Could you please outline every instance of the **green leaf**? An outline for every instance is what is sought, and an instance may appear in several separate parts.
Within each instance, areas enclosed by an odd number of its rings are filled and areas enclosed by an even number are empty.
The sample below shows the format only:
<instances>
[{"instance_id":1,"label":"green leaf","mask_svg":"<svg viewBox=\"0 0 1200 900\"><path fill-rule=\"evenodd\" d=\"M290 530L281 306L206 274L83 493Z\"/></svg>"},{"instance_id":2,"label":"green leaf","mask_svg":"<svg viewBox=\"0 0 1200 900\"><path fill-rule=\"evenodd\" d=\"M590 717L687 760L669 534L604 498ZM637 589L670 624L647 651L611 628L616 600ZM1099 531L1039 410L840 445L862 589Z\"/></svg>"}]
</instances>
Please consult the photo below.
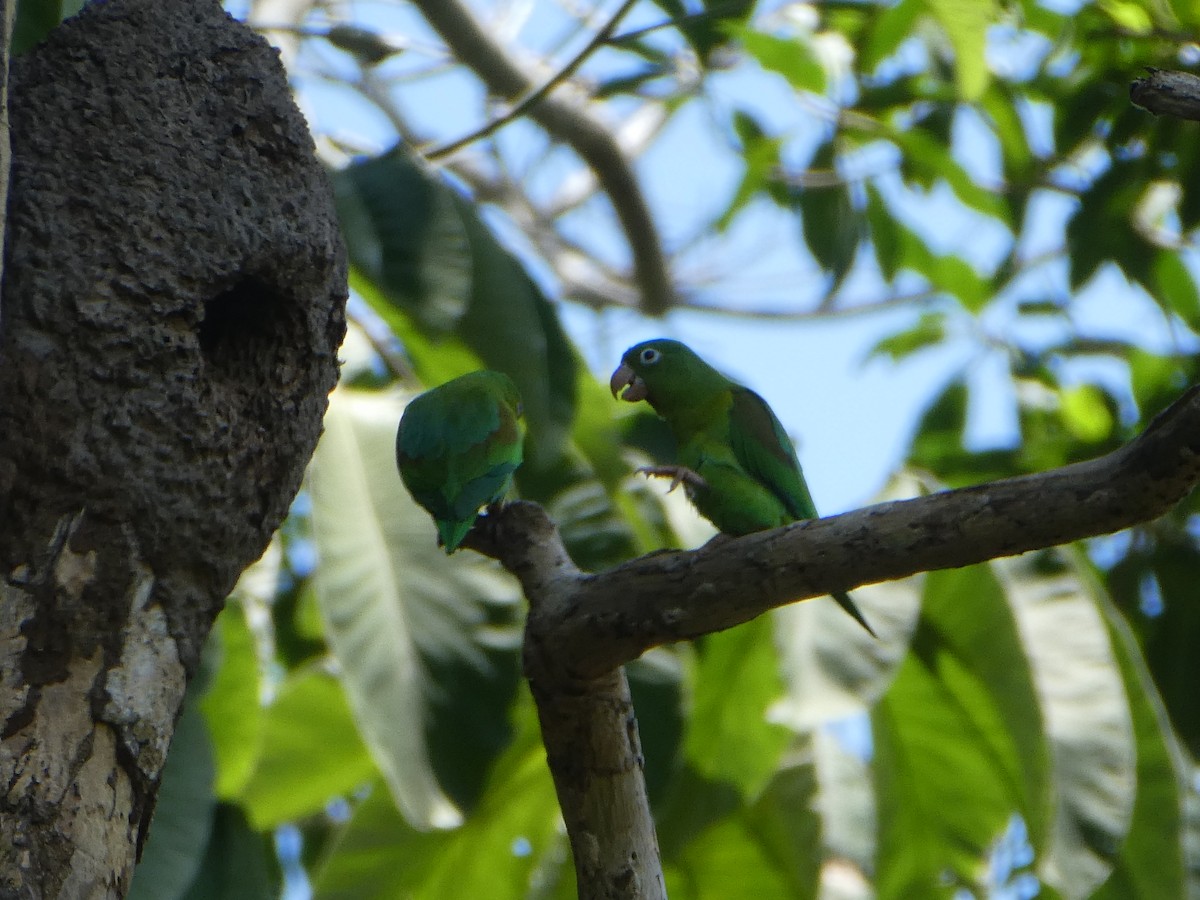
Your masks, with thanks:
<instances>
[{"instance_id":1,"label":"green leaf","mask_svg":"<svg viewBox=\"0 0 1200 900\"><path fill-rule=\"evenodd\" d=\"M787 730L767 720L767 708L784 692L779 673L779 658L772 639L773 627L770 616L764 616L736 628L705 636L698 644L692 703L684 745L685 756L698 773L711 780L735 786L743 797L754 797L775 769L788 737Z\"/></svg>"},{"instance_id":2,"label":"green leaf","mask_svg":"<svg viewBox=\"0 0 1200 900\"><path fill-rule=\"evenodd\" d=\"M875 737L875 763L880 833L877 888L881 897L948 896L954 887L981 889L986 854L1014 811L1020 811L1036 836L1047 817L1046 797L1049 768L1031 672L1022 655L1017 627L999 584L985 566L928 573L921 618L909 653L887 693L871 711Z\"/></svg>"},{"instance_id":3,"label":"green leaf","mask_svg":"<svg viewBox=\"0 0 1200 900\"><path fill-rule=\"evenodd\" d=\"M315 900L363 900L393 897L434 900L453 897L478 897L490 900L524 900L534 884L545 885L569 876L570 858L559 830L559 814L531 699L524 691L517 709L516 739L497 761L479 803L461 827L445 831L419 832L398 815L386 792L379 786L358 806L315 873Z\"/></svg>"},{"instance_id":4,"label":"green leaf","mask_svg":"<svg viewBox=\"0 0 1200 900\"><path fill-rule=\"evenodd\" d=\"M826 82L824 69L809 42L802 37L783 38L761 32L748 27L737 29L734 33L747 53L766 70L782 75L790 85L798 90L819 94L825 92Z\"/></svg>"},{"instance_id":5,"label":"green leaf","mask_svg":"<svg viewBox=\"0 0 1200 900\"><path fill-rule=\"evenodd\" d=\"M1153 296L1160 305L1178 315L1187 325L1193 329L1200 325L1200 292L1190 271L1177 251L1160 250L1155 256L1152 268Z\"/></svg>"},{"instance_id":6,"label":"green leaf","mask_svg":"<svg viewBox=\"0 0 1200 900\"><path fill-rule=\"evenodd\" d=\"M756 900L767 897L815 898L819 872L819 821L812 808L815 787L811 765L791 765L777 771L753 806L717 822L696 837L664 867L668 895L675 900Z\"/></svg>"},{"instance_id":7,"label":"green leaf","mask_svg":"<svg viewBox=\"0 0 1200 900\"><path fill-rule=\"evenodd\" d=\"M67 16L78 12L80 5L78 0L70 0L66 4L60 0L18 0L10 45L11 52L14 57L21 55L39 43Z\"/></svg>"},{"instance_id":8,"label":"green leaf","mask_svg":"<svg viewBox=\"0 0 1200 900\"><path fill-rule=\"evenodd\" d=\"M1137 760L1130 706L1107 626L1099 610L1071 572L1042 571L1058 558L1053 553L994 563L1016 614L1039 696L1054 765L1055 813L1045 850L1039 854L1038 871L1044 881L1068 897L1088 897L1110 876L1131 821L1136 794Z\"/></svg>"},{"instance_id":9,"label":"green leaf","mask_svg":"<svg viewBox=\"0 0 1200 900\"><path fill-rule=\"evenodd\" d=\"M450 337L458 338L485 366L508 373L520 390L529 427L526 468L552 465L562 452L573 417L579 363L550 302L511 252L500 244L468 200L413 159L402 147L385 154L332 173L339 215L352 262L359 275L354 284L375 310L405 339L405 317L428 343L440 351ZM426 383L438 383L421 366L429 357L406 345ZM363 276L375 289L362 290Z\"/></svg>"},{"instance_id":10,"label":"green leaf","mask_svg":"<svg viewBox=\"0 0 1200 900\"><path fill-rule=\"evenodd\" d=\"M1132 226L1132 214L1144 186L1139 164L1115 164L1081 195L1079 208L1067 224L1066 240L1070 261L1070 285L1073 291L1086 283L1104 262L1116 263L1131 280L1145 282L1156 253Z\"/></svg>"},{"instance_id":11,"label":"green leaf","mask_svg":"<svg viewBox=\"0 0 1200 900\"><path fill-rule=\"evenodd\" d=\"M960 201L968 207L998 220L1005 225L1012 226L1010 211L1002 196L977 184L953 157L946 143L926 128L911 128L906 130L892 129L889 133L891 138L903 152L905 167L929 179L945 181Z\"/></svg>"},{"instance_id":12,"label":"green leaf","mask_svg":"<svg viewBox=\"0 0 1200 900\"><path fill-rule=\"evenodd\" d=\"M854 263L860 239L859 215L853 206L847 188L803 190L797 196L805 242L819 265L831 273L835 287L841 284Z\"/></svg>"},{"instance_id":13,"label":"green leaf","mask_svg":"<svg viewBox=\"0 0 1200 900\"><path fill-rule=\"evenodd\" d=\"M403 402L400 396L339 389L332 395L323 435L310 468L313 534L320 560L314 582L329 645L340 664L347 695L359 728L400 809L418 827L454 825L459 816L435 778L429 740L433 739L444 753L445 775L456 779L464 795L507 738L506 709L516 682L516 584L493 563L467 550L448 558L436 545L434 528L427 514L405 493L394 468L394 440Z\"/></svg>"},{"instance_id":14,"label":"green leaf","mask_svg":"<svg viewBox=\"0 0 1200 900\"><path fill-rule=\"evenodd\" d=\"M869 352L866 358L886 357L894 361L899 361L921 350L941 344L946 339L945 314L938 312L927 312L921 314L914 326L881 339Z\"/></svg>"},{"instance_id":15,"label":"green leaf","mask_svg":"<svg viewBox=\"0 0 1200 900\"><path fill-rule=\"evenodd\" d=\"M992 298L992 290L989 282L961 257L953 255L936 255L930 250L923 240L898 221L894 221L893 229L900 246L898 266L916 272L926 278L934 289L958 298L967 311L974 313L981 311Z\"/></svg>"},{"instance_id":16,"label":"green leaf","mask_svg":"<svg viewBox=\"0 0 1200 900\"><path fill-rule=\"evenodd\" d=\"M210 637L210 645L220 662L212 684L198 705L206 718L216 760L216 795L223 799L235 798L251 776L262 740L263 714L259 699L260 684L258 663L253 636L247 624L242 603L230 601L218 617Z\"/></svg>"},{"instance_id":17,"label":"green leaf","mask_svg":"<svg viewBox=\"0 0 1200 900\"><path fill-rule=\"evenodd\" d=\"M1073 553L1076 568L1103 610L1129 704L1136 744L1137 773L1136 778L1137 794L1128 830L1112 874L1091 900L1122 900L1129 897L1190 897L1186 882L1183 809L1184 792L1188 790L1190 766L1174 733L1166 710L1129 626L1096 581L1092 567L1085 560L1080 550Z\"/></svg>"},{"instance_id":18,"label":"green leaf","mask_svg":"<svg viewBox=\"0 0 1200 900\"><path fill-rule=\"evenodd\" d=\"M382 156L360 162L331 174L337 208L352 263L377 285L389 300L432 333L445 333L453 329L465 313L472 291L472 257L467 228L454 191L434 179L411 155L398 148Z\"/></svg>"},{"instance_id":19,"label":"green leaf","mask_svg":"<svg viewBox=\"0 0 1200 900\"><path fill-rule=\"evenodd\" d=\"M1090 443L1097 443L1109 437L1117 423L1106 401L1103 391L1094 385L1085 384L1062 390L1061 395L1061 412L1064 423L1071 434L1080 441Z\"/></svg>"},{"instance_id":20,"label":"green leaf","mask_svg":"<svg viewBox=\"0 0 1200 900\"><path fill-rule=\"evenodd\" d=\"M713 226L719 231L725 231L740 212L766 189L773 174L779 168L781 139L767 137L758 123L749 113L739 110L733 114L733 125L742 145L741 160L744 167L743 175L729 203Z\"/></svg>"},{"instance_id":21,"label":"green leaf","mask_svg":"<svg viewBox=\"0 0 1200 900\"><path fill-rule=\"evenodd\" d=\"M133 900L174 900L181 897L200 868L212 825L216 802L213 792L214 775L212 753L204 719L193 703L186 703L177 725L163 772L150 833L127 896Z\"/></svg>"},{"instance_id":22,"label":"green leaf","mask_svg":"<svg viewBox=\"0 0 1200 900\"><path fill-rule=\"evenodd\" d=\"M955 51L956 77L960 97L966 102L974 102L982 96L988 84L989 75L986 63L986 51L987 29L997 19L997 8L992 0L927 0L928 7L946 34Z\"/></svg>"},{"instance_id":23,"label":"green leaf","mask_svg":"<svg viewBox=\"0 0 1200 900\"><path fill-rule=\"evenodd\" d=\"M203 862L183 900L274 900L280 896L278 867L272 837L252 831L240 807L220 803L217 808Z\"/></svg>"},{"instance_id":24,"label":"green leaf","mask_svg":"<svg viewBox=\"0 0 1200 900\"><path fill-rule=\"evenodd\" d=\"M377 771L357 732L342 686L337 679L311 668L289 676L281 686L273 702L266 708L261 751L253 774L242 790L240 801L255 829L262 830L320 812L332 800L348 795L376 777Z\"/></svg>"},{"instance_id":25,"label":"green leaf","mask_svg":"<svg viewBox=\"0 0 1200 900\"><path fill-rule=\"evenodd\" d=\"M902 263L903 249L906 239L901 233L901 228L877 189L868 182L866 215L872 245L881 271L885 279L890 282L894 279Z\"/></svg>"},{"instance_id":26,"label":"green leaf","mask_svg":"<svg viewBox=\"0 0 1200 900\"><path fill-rule=\"evenodd\" d=\"M914 24L924 8L924 0L902 0L892 5L872 7L875 15L862 55L862 70L869 72L874 70L897 50L902 42L912 34Z\"/></svg>"}]
</instances>

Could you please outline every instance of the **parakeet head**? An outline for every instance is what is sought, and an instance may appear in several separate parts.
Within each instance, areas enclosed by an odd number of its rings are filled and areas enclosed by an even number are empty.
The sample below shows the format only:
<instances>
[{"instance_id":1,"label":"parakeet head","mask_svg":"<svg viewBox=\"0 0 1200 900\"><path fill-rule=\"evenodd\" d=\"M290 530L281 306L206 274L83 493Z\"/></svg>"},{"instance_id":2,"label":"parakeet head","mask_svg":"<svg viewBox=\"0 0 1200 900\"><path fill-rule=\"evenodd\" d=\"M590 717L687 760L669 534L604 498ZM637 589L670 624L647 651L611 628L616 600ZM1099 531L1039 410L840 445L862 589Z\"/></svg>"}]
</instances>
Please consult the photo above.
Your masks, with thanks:
<instances>
[{"instance_id":1,"label":"parakeet head","mask_svg":"<svg viewBox=\"0 0 1200 900\"><path fill-rule=\"evenodd\" d=\"M714 392L728 389L731 382L701 359L687 346L677 341L668 339L653 339L636 345L628 349L610 380L610 388L614 396L630 402L636 402L644 399L662 413L664 406L671 406L686 398L698 399Z\"/></svg>"}]
</instances>

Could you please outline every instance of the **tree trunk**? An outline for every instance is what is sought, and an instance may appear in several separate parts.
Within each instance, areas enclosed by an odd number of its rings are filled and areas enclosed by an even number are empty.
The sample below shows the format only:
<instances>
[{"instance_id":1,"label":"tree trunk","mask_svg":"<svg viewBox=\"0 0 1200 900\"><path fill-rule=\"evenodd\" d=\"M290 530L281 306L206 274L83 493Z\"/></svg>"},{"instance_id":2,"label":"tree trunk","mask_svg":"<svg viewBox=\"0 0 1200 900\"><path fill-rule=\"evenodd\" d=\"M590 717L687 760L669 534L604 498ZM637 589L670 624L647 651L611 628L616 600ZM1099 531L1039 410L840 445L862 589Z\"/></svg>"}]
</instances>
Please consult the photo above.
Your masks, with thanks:
<instances>
[{"instance_id":1,"label":"tree trunk","mask_svg":"<svg viewBox=\"0 0 1200 900\"><path fill-rule=\"evenodd\" d=\"M146 830L181 700L209 627L240 571L258 556L286 512L317 439L344 327L346 268L327 182L274 50L208 0L114 0L88 8L11 66L12 171L0 349L0 735L0 897L123 897Z\"/></svg>"}]
</instances>

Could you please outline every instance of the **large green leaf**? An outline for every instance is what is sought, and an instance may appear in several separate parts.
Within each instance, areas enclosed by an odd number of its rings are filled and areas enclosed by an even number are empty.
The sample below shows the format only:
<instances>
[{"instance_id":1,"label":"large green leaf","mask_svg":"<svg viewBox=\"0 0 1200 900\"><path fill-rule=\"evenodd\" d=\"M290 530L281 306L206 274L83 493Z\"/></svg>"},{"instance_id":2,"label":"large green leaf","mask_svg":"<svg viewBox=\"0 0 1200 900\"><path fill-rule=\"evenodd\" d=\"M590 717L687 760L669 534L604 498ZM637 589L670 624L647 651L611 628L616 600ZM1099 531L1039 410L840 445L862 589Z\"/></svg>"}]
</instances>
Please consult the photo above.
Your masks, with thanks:
<instances>
[{"instance_id":1,"label":"large green leaf","mask_svg":"<svg viewBox=\"0 0 1200 900\"><path fill-rule=\"evenodd\" d=\"M743 797L753 797L760 791L777 766L789 736L787 730L767 720L767 711L784 691L779 672L779 657L774 644L771 616L764 616L736 628L710 635L697 642L691 707L684 744L684 755L697 773L711 780L735 786Z\"/></svg>"},{"instance_id":2,"label":"large green leaf","mask_svg":"<svg viewBox=\"0 0 1200 900\"><path fill-rule=\"evenodd\" d=\"M986 48L987 30L996 18L996 8L992 0L927 0L928 7L947 35L955 53L955 72L960 96L967 101L974 101L980 98L987 86L989 77L986 60Z\"/></svg>"},{"instance_id":3,"label":"large green leaf","mask_svg":"<svg viewBox=\"0 0 1200 900\"><path fill-rule=\"evenodd\" d=\"M819 867L818 840L819 822L811 807L815 786L811 765L794 764L779 768L752 805L718 821L693 839L679 855L669 861L664 870L668 894L675 900L757 900L768 897L815 898Z\"/></svg>"},{"instance_id":4,"label":"large green leaf","mask_svg":"<svg viewBox=\"0 0 1200 900\"><path fill-rule=\"evenodd\" d=\"M497 761L476 809L460 828L422 833L403 820L380 784L357 808L315 873L315 900L368 900L400 897L433 900L452 897L476 897L500 900L552 895L549 885L569 875L570 861L559 827L559 816L553 786L546 764L531 699L525 691L517 707L517 737Z\"/></svg>"},{"instance_id":5,"label":"large green leaf","mask_svg":"<svg viewBox=\"0 0 1200 900\"><path fill-rule=\"evenodd\" d=\"M371 393L340 389L332 396L323 435L310 468L313 534L320 562L313 578L330 648L341 665L342 678L356 721L401 811L418 827L453 825L459 816L437 779L429 744L439 747L443 779L456 779L466 801L488 761L507 740L506 711L516 680L516 584L494 563L466 550L448 558L436 545L432 522L404 491L394 468L394 439L404 399L395 393Z\"/></svg>"},{"instance_id":6,"label":"large green leaf","mask_svg":"<svg viewBox=\"0 0 1200 900\"><path fill-rule=\"evenodd\" d=\"M280 896L278 869L272 836L252 831L240 807L219 803L202 864L183 900L274 900Z\"/></svg>"},{"instance_id":7,"label":"large green leaf","mask_svg":"<svg viewBox=\"0 0 1200 900\"><path fill-rule=\"evenodd\" d=\"M1137 791L1137 750L1129 700L1104 616L1072 572L1064 571L1052 553L994 563L1019 622L1022 640L1033 674L1052 755L1055 813L1044 851L1039 853L1038 868L1043 879L1067 897L1087 897L1110 876L1131 822Z\"/></svg>"},{"instance_id":8,"label":"large green leaf","mask_svg":"<svg viewBox=\"0 0 1200 900\"><path fill-rule=\"evenodd\" d=\"M399 313L435 345L452 336L467 346L486 366L508 373L520 390L529 427L526 465L535 467L553 464L562 450L573 417L578 362L550 302L513 254L500 244L469 201L414 160L404 149L398 148L382 156L352 165L332 174L343 229L353 265L377 290L361 292L380 314L400 332L406 329L395 320ZM416 358L418 374L427 375Z\"/></svg>"},{"instance_id":9,"label":"large green leaf","mask_svg":"<svg viewBox=\"0 0 1200 900\"><path fill-rule=\"evenodd\" d=\"M235 797L251 776L261 743L264 716L260 704L259 667L252 634L247 624L242 604L231 600L218 618L209 641L219 662L213 681L199 705L206 718L216 760L216 794L224 800Z\"/></svg>"},{"instance_id":10,"label":"large green leaf","mask_svg":"<svg viewBox=\"0 0 1200 900\"><path fill-rule=\"evenodd\" d=\"M1184 847L1184 792L1187 788L1189 765L1170 727L1168 716L1127 624L1109 602L1105 601L1104 608L1114 649L1130 705L1137 750L1136 798L1128 829L1110 878L1093 896L1093 900L1120 900L1131 897L1192 897L1187 886Z\"/></svg>"},{"instance_id":11,"label":"large green leaf","mask_svg":"<svg viewBox=\"0 0 1200 900\"><path fill-rule=\"evenodd\" d=\"M1016 625L1001 587L985 565L964 569L930 573L926 579L922 613L909 653L887 693L872 710L880 838L877 885L880 897L949 896L955 886L981 890L988 850L1015 810L1036 828L1045 820L1048 765L1031 673L1022 653Z\"/></svg>"},{"instance_id":12,"label":"large green leaf","mask_svg":"<svg viewBox=\"0 0 1200 900\"><path fill-rule=\"evenodd\" d=\"M340 681L314 667L293 673L284 681L265 713L260 750L254 770L238 798L254 828L262 830L321 812L330 801L350 794L377 777L377 770L358 733Z\"/></svg>"},{"instance_id":13,"label":"large green leaf","mask_svg":"<svg viewBox=\"0 0 1200 900\"><path fill-rule=\"evenodd\" d=\"M212 826L216 801L213 791L214 771L212 753L204 718L192 703L187 703L176 727L157 798L150 834L127 896L136 900L175 900L183 895L200 868Z\"/></svg>"}]
</instances>

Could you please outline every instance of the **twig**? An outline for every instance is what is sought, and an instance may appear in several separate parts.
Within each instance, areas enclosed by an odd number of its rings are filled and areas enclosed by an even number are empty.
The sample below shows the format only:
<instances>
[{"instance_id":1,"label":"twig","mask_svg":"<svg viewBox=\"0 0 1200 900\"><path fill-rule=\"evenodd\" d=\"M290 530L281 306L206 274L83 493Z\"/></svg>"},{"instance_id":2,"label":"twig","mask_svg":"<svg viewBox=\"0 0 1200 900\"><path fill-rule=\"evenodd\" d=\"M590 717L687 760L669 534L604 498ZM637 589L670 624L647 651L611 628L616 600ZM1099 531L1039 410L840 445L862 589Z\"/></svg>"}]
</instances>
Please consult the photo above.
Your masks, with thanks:
<instances>
[{"instance_id":1,"label":"twig","mask_svg":"<svg viewBox=\"0 0 1200 900\"><path fill-rule=\"evenodd\" d=\"M417 148L430 162L451 155L467 145L490 136L508 124L524 115L557 87L567 81L596 49L603 45L618 23L638 0L625 0L609 20L578 53L559 70L513 105L504 113L472 132L452 141L430 148Z\"/></svg>"},{"instance_id":2,"label":"twig","mask_svg":"<svg viewBox=\"0 0 1200 900\"><path fill-rule=\"evenodd\" d=\"M555 138L569 145L592 169L612 205L631 250L635 277L642 295L642 309L650 315L662 315L674 302L674 291L660 239L643 192L629 162L607 127L582 108L549 93L527 108L527 114ZM507 98L525 97L533 88L524 72L496 43L459 0L413 0L415 4L458 59L475 72L494 95Z\"/></svg>"}]
</instances>

